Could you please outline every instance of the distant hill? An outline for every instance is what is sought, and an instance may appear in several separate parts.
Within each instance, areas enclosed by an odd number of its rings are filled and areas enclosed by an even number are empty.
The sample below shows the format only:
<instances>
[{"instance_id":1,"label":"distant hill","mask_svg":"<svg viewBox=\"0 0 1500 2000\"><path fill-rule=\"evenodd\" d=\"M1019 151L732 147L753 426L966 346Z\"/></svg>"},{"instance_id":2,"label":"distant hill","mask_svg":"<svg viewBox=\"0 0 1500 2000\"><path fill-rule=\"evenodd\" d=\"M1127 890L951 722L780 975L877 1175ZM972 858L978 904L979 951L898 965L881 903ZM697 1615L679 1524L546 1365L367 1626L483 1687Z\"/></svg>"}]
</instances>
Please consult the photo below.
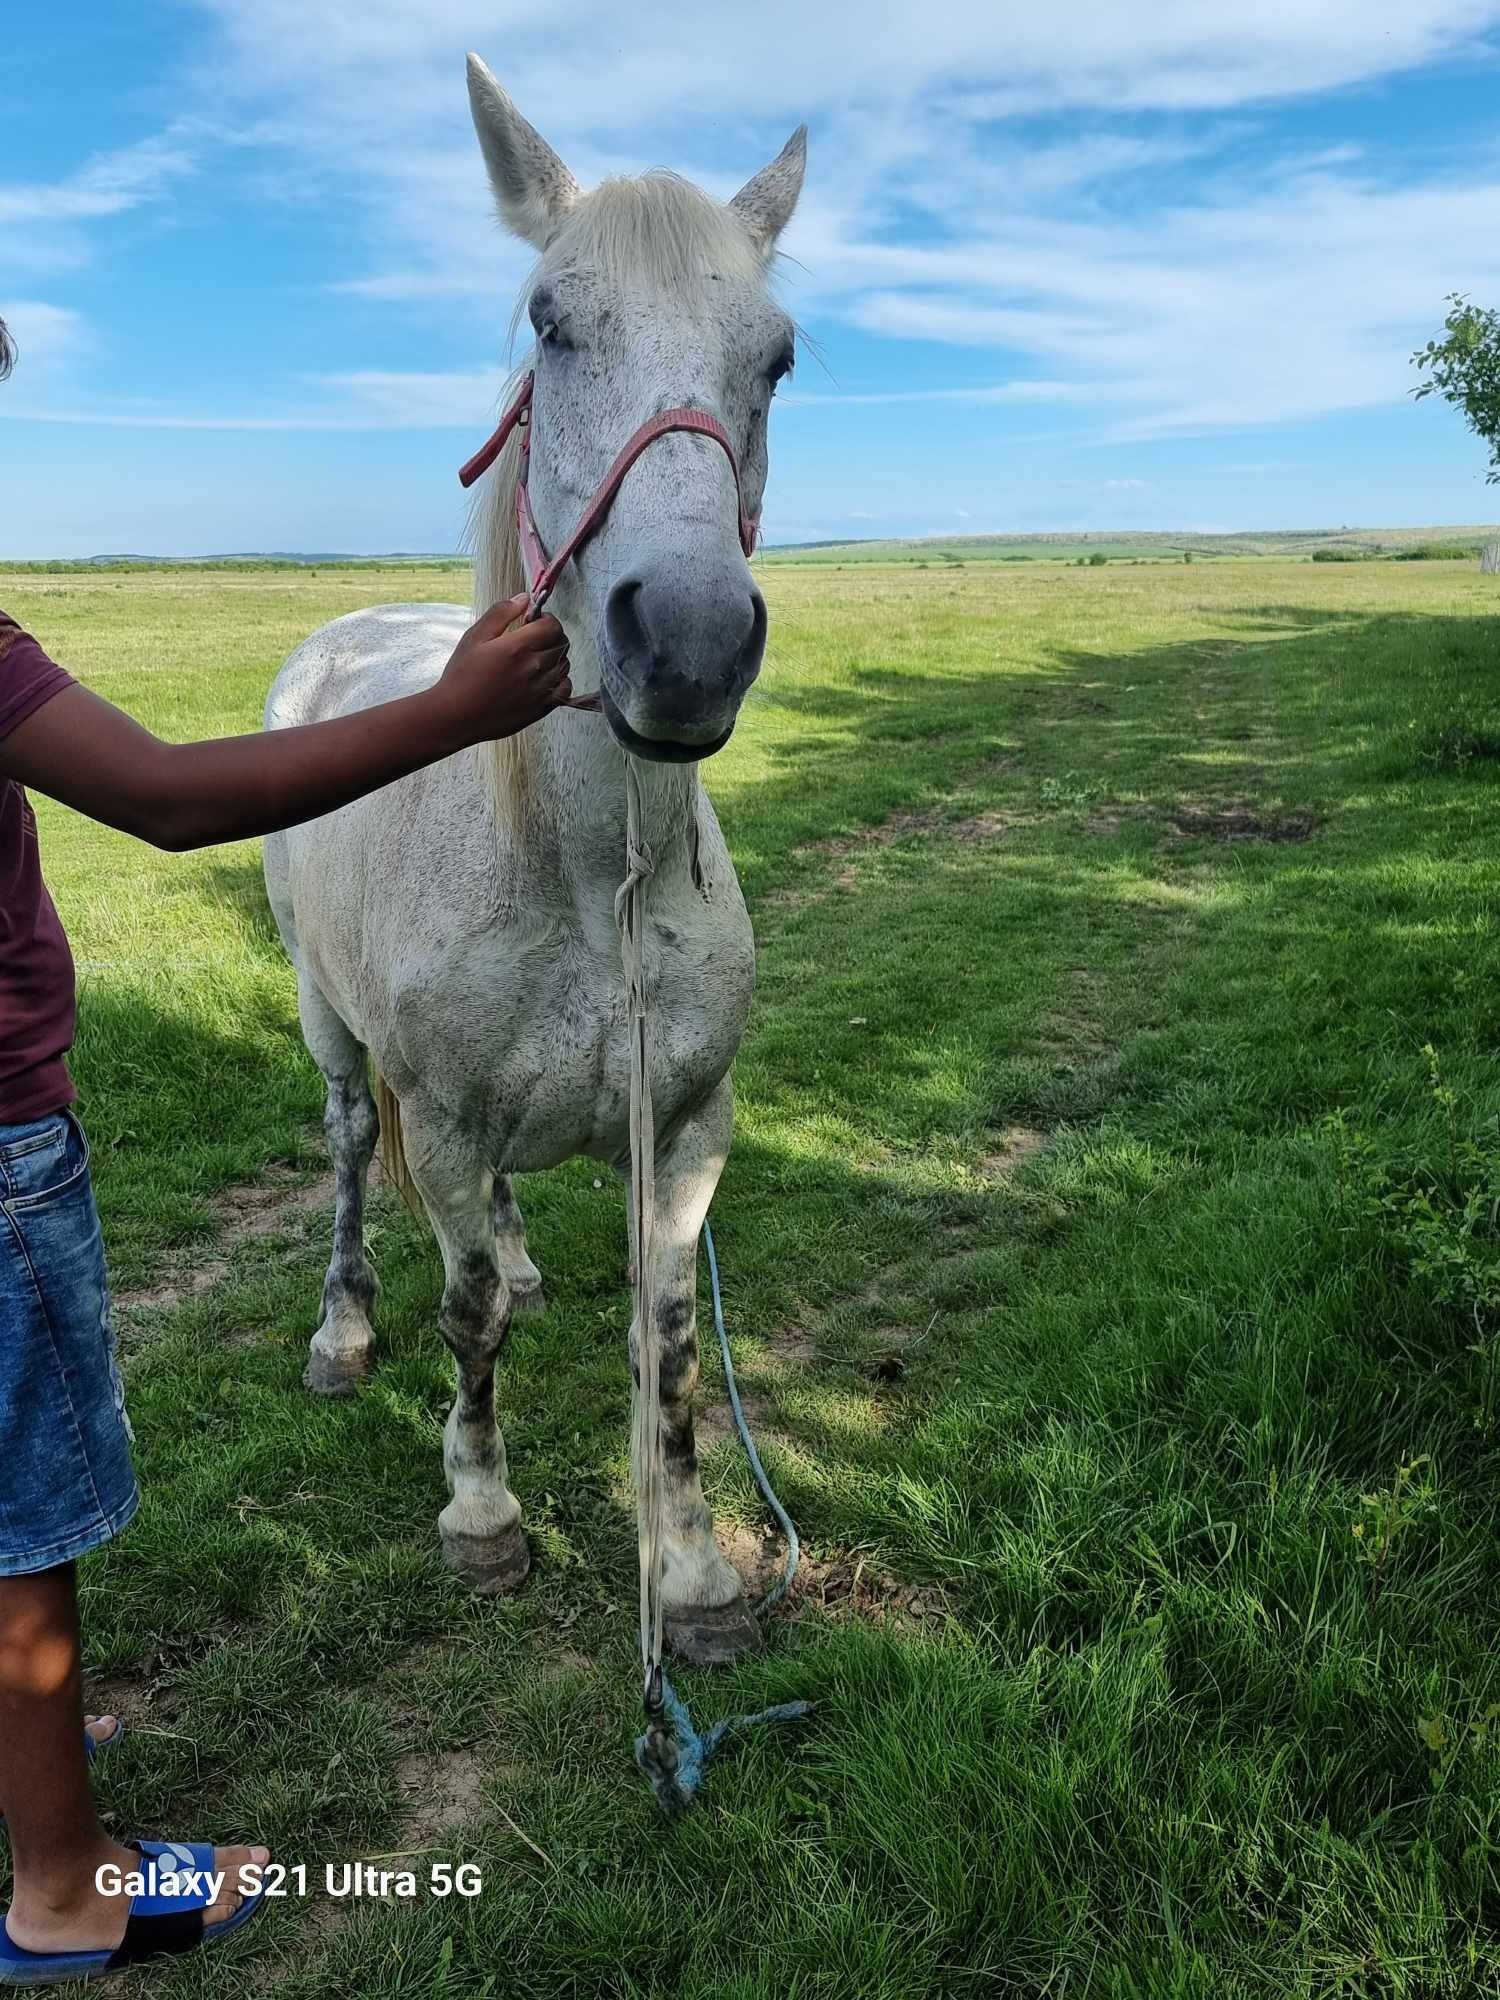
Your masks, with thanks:
<instances>
[{"instance_id":1,"label":"distant hill","mask_svg":"<svg viewBox=\"0 0 1500 2000\"><path fill-rule=\"evenodd\" d=\"M468 566L468 558L453 554L394 552L370 556L333 552L313 552L268 551L264 552L232 552L199 556L157 557L126 553L97 555L76 560L75 567L110 567L163 568L167 567L296 566L385 567L414 564L426 567Z\"/></svg>"},{"instance_id":2,"label":"distant hill","mask_svg":"<svg viewBox=\"0 0 1500 2000\"><path fill-rule=\"evenodd\" d=\"M1394 558L1421 548L1468 554L1500 540L1500 524L1433 527L1300 529L1217 535L1186 532L1093 532L828 541L766 545L759 558L774 564L900 563L921 566L1034 561L1074 562L1100 556L1107 562L1175 562L1234 558L1303 559L1340 551L1351 557ZM406 566L466 570L470 559L463 555L402 552L365 556L334 552L241 552L188 557L152 557L126 553L96 555L89 558L7 562L0 554L0 567L11 571L58 572L98 569L137 570L338 568L376 570Z\"/></svg>"},{"instance_id":3,"label":"distant hill","mask_svg":"<svg viewBox=\"0 0 1500 2000\"><path fill-rule=\"evenodd\" d=\"M770 545L764 552L766 559L777 562L845 564L853 562L941 564L1019 561L1076 561L1100 554L1108 561L1172 561L1232 558L1310 559L1316 552L1342 550L1354 555L1395 556L1427 545L1475 552L1500 538L1500 526L1476 526L1357 529L1353 528L1262 531L1222 535L1181 532L1109 532L968 536Z\"/></svg>"}]
</instances>

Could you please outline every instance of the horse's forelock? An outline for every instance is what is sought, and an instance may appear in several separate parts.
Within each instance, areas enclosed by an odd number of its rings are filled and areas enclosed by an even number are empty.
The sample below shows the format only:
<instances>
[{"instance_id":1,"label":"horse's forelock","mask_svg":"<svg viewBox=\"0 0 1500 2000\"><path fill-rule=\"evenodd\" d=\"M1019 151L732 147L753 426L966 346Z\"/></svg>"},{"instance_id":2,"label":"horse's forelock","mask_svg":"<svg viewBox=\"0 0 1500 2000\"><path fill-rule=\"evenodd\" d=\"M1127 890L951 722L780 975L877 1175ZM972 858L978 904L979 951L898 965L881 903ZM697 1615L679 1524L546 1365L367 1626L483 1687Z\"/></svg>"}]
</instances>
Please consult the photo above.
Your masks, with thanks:
<instances>
[{"instance_id":1,"label":"horse's forelock","mask_svg":"<svg viewBox=\"0 0 1500 2000\"><path fill-rule=\"evenodd\" d=\"M575 269L609 284L646 287L676 294L714 276L756 278L764 267L748 232L735 215L682 176L663 169L637 176L608 179L575 204L540 264L553 277Z\"/></svg>"}]
</instances>

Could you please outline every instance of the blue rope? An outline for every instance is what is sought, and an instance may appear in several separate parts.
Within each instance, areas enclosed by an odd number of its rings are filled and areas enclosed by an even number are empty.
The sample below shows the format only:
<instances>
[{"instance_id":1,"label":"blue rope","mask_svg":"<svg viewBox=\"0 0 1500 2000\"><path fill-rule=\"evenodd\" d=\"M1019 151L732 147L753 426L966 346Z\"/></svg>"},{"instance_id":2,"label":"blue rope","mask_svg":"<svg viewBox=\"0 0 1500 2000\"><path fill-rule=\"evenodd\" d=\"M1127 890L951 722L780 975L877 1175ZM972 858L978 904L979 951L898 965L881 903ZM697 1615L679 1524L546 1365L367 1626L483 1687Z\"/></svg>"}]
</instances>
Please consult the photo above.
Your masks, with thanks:
<instances>
[{"instance_id":1,"label":"blue rope","mask_svg":"<svg viewBox=\"0 0 1500 2000\"><path fill-rule=\"evenodd\" d=\"M685 1704L662 1669L650 1673L646 1688L647 1729L635 1742L635 1759L665 1812L671 1817L693 1804L709 1764L728 1735L754 1726L804 1719L812 1710L809 1701L794 1701L718 1722L699 1735ZM738 1435L761 1493L785 1536L787 1553L782 1575L757 1604L756 1616L764 1616L787 1597L800 1561L800 1541L795 1527L770 1482L748 1426L738 1390L725 1323L718 1266L711 1229L705 1219L703 1234L709 1270L714 1317L729 1400Z\"/></svg>"}]
</instances>

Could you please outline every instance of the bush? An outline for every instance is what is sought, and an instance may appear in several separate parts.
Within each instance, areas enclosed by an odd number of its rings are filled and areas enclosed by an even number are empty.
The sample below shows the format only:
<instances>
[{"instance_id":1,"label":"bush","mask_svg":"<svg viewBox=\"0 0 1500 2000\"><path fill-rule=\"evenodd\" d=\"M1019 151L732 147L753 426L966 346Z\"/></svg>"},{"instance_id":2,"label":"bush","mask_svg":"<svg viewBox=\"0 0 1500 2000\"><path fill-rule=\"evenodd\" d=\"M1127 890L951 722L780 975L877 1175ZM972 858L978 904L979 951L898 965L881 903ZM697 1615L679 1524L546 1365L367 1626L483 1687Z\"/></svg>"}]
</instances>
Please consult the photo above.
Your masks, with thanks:
<instances>
[{"instance_id":1,"label":"bush","mask_svg":"<svg viewBox=\"0 0 1500 2000\"><path fill-rule=\"evenodd\" d=\"M1472 560L1478 551L1473 544L1445 543L1429 543L1416 545L1409 549L1397 551L1389 559L1395 561L1433 561Z\"/></svg>"},{"instance_id":2,"label":"bush","mask_svg":"<svg viewBox=\"0 0 1500 2000\"><path fill-rule=\"evenodd\" d=\"M1441 773L1462 775L1478 765L1500 761L1500 721L1491 710L1475 710L1461 701L1447 718L1430 726L1417 737L1415 748L1419 765Z\"/></svg>"},{"instance_id":3,"label":"bush","mask_svg":"<svg viewBox=\"0 0 1500 2000\"><path fill-rule=\"evenodd\" d=\"M1391 1158L1373 1136L1350 1126L1341 1113L1329 1119L1342 1193L1358 1214L1378 1225L1389 1255L1440 1305L1451 1310L1467 1343L1477 1404L1474 1421L1486 1431L1494 1428L1500 1384L1500 1128L1493 1119L1476 1129L1462 1130L1457 1093L1444 1082L1435 1049L1427 1045L1431 1098L1448 1130L1440 1159Z\"/></svg>"},{"instance_id":4,"label":"bush","mask_svg":"<svg viewBox=\"0 0 1500 2000\"><path fill-rule=\"evenodd\" d=\"M1102 566L1106 565L1108 560L1107 556L1099 552L1094 552L1088 558L1088 562L1089 566Z\"/></svg>"},{"instance_id":5,"label":"bush","mask_svg":"<svg viewBox=\"0 0 1500 2000\"><path fill-rule=\"evenodd\" d=\"M1488 483L1500 483L1500 312L1475 307L1461 294L1449 295L1450 310L1444 322L1444 337L1429 344L1412 356L1412 364L1425 371L1425 378L1414 394L1419 399L1437 393L1462 412L1469 426L1491 452Z\"/></svg>"},{"instance_id":6,"label":"bush","mask_svg":"<svg viewBox=\"0 0 1500 2000\"><path fill-rule=\"evenodd\" d=\"M1316 549L1312 554L1311 560L1316 563L1350 563L1363 561L1368 559L1363 551L1347 548Z\"/></svg>"}]
</instances>

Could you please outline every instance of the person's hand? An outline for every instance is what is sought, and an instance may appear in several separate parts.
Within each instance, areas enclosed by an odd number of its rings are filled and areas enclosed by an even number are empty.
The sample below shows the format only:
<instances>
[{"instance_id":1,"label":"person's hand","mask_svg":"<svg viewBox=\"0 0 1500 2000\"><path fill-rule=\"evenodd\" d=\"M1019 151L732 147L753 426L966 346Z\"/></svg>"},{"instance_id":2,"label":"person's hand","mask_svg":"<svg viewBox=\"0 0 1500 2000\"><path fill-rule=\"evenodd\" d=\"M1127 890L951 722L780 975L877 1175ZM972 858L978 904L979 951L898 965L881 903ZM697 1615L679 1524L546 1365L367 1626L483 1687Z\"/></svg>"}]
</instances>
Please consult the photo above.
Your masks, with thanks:
<instances>
[{"instance_id":1,"label":"person's hand","mask_svg":"<svg viewBox=\"0 0 1500 2000\"><path fill-rule=\"evenodd\" d=\"M567 637L559 623L548 614L522 625L528 599L524 593L494 606L469 628L452 653L437 688L465 743L506 737L519 732L571 699Z\"/></svg>"}]
</instances>

